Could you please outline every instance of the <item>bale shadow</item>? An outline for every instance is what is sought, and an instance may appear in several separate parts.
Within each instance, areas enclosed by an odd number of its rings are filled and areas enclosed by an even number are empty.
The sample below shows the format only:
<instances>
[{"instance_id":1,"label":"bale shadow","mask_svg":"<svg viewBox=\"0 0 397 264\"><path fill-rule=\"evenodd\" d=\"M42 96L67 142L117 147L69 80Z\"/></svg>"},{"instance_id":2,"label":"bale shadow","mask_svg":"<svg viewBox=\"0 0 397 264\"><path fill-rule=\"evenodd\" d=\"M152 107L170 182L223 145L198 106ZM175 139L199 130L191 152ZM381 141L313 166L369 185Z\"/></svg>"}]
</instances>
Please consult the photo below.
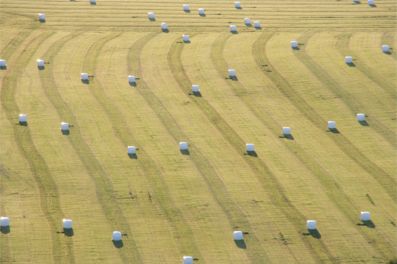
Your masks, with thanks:
<instances>
[{"instance_id":1,"label":"bale shadow","mask_svg":"<svg viewBox=\"0 0 397 264\"><path fill-rule=\"evenodd\" d=\"M227 77L231 80L236 81L238 81L238 77L236 76L234 76L230 77L232 76Z\"/></svg>"},{"instance_id":2,"label":"bale shadow","mask_svg":"<svg viewBox=\"0 0 397 264\"><path fill-rule=\"evenodd\" d=\"M390 51L385 51L387 52L383 52L383 53L388 55L392 55L392 52Z\"/></svg>"},{"instance_id":3,"label":"bale shadow","mask_svg":"<svg viewBox=\"0 0 397 264\"><path fill-rule=\"evenodd\" d=\"M193 95L197 97L202 97L202 95L200 91L196 92L192 92Z\"/></svg>"},{"instance_id":4,"label":"bale shadow","mask_svg":"<svg viewBox=\"0 0 397 264\"><path fill-rule=\"evenodd\" d=\"M169 33L169 29L162 29L162 32L165 33Z\"/></svg>"},{"instance_id":5,"label":"bale shadow","mask_svg":"<svg viewBox=\"0 0 397 264\"><path fill-rule=\"evenodd\" d=\"M156 20L155 16L154 18L152 17L147 18L150 20L148 21L156 21Z\"/></svg>"},{"instance_id":6,"label":"bale shadow","mask_svg":"<svg viewBox=\"0 0 397 264\"><path fill-rule=\"evenodd\" d=\"M81 80L81 82L85 84L89 84L90 82L90 80L88 79L84 80Z\"/></svg>"},{"instance_id":7,"label":"bale shadow","mask_svg":"<svg viewBox=\"0 0 397 264\"><path fill-rule=\"evenodd\" d=\"M376 227L375 223L371 220L366 220L368 221L362 221L362 223L356 224L360 226L365 226L369 228L376 228Z\"/></svg>"},{"instance_id":8,"label":"bale shadow","mask_svg":"<svg viewBox=\"0 0 397 264\"><path fill-rule=\"evenodd\" d=\"M300 47L298 46L294 47L292 47L292 50L300 50Z\"/></svg>"},{"instance_id":9,"label":"bale shadow","mask_svg":"<svg viewBox=\"0 0 397 264\"><path fill-rule=\"evenodd\" d=\"M129 153L128 155L130 159L138 159L138 157L136 153L132 154L133 153Z\"/></svg>"},{"instance_id":10,"label":"bale shadow","mask_svg":"<svg viewBox=\"0 0 397 264\"><path fill-rule=\"evenodd\" d=\"M345 63L350 67L356 67L356 64L353 62L349 63Z\"/></svg>"},{"instance_id":11,"label":"bale shadow","mask_svg":"<svg viewBox=\"0 0 397 264\"><path fill-rule=\"evenodd\" d=\"M129 82L129 85L132 87L136 87L137 85L137 83L135 82Z\"/></svg>"},{"instance_id":12,"label":"bale shadow","mask_svg":"<svg viewBox=\"0 0 397 264\"><path fill-rule=\"evenodd\" d=\"M122 248L124 245L122 240L116 241L112 240L114 247L118 248Z\"/></svg>"},{"instance_id":13,"label":"bale shadow","mask_svg":"<svg viewBox=\"0 0 397 264\"><path fill-rule=\"evenodd\" d=\"M2 234L6 234L10 233L10 226L2 226L0 227L0 231Z\"/></svg>"},{"instance_id":14,"label":"bale shadow","mask_svg":"<svg viewBox=\"0 0 397 264\"><path fill-rule=\"evenodd\" d=\"M236 31L231 31L231 34L238 34L240 32Z\"/></svg>"},{"instance_id":15,"label":"bale shadow","mask_svg":"<svg viewBox=\"0 0 397 264\"><path fill-rule=\"evenodd\" d=\"M258 157L258 155L256 151L246 151L246 154L253 157Z\"/></svg>"},{"instance_id":16,"label":"bale shadow","mask_svg":"<svg viewBox=\"0 0 397 264\"><path fill-rule=\"evenodd\" d=\"M237 247L243 249L247 249L247 246L244 240L234 240L235 243Z\"/></svg>"},{"instance_id":17,"label":"bale shadow","mask_svg":"<svg viewBox=\"0 0 397 264\"><path fill-rule=\"evenodd\" d=\"M336 128L329 128L328 131L335 134L339 134L341 132Z\"/></svg>"},{"instance_id":18,"label":"bale shadow","mask_svg":"<svg viewBox=\"0 0 397 264\"><path fill-rule=\"evenodd\" d=\"M95 2L90 2L90 5L92 5L96 6L98 4Z\"/></svg>"},{"instance_id":19,"label":"bale shadow","mask_svg":"<svg viewBox=\"0 0 397 264\"><path fill-rule=\"evenodd\" d=\"M40 23L45 23L47 21L43 20L39 20Z\"/></svg>"},{"instance_id":20,"label":"bale shadow","mask_svg":"<svg viewBox=\"0 0 397 264\"><path fill-rule=\"evenodd\" d=\"M369 123L365 120L363 121L358 121L360 125L365 126L369 126Z\"/></svg>"},{"instance_id":21,"label":"bale shadow","mask_svg":"<svg viewBox=\"0 0 397 264\"><path fill-rule=\"evenodd\" d=\"M70 130L61 130L62 134L65 135L69 135L70 134Z\"/></svg>"},{"instance_id":22,"label":"bale shadow","mask_svg":"<svg viewBox=\"0 0 397 264\"><path fill-rule=\"evenodd\" d=\"M254 26L255 30L261 30L262 28L262 26L255 26L255 28Z\"/></svg>"},{"instance_id":23,"label":"bale shadow","mask_svg":"<svg viewBox=\"0 0 397 264\"><path fill-rule=\"evenodd\" d=\"M372 8L376 8L378 6L375 4L370 4L368 5Z\"/></svg>"},{"instance_id":24,"label":"bale shadow","mask_svg":"<svg viewBox=\"0 0 397 264\"><path fill-rule=\"evenodd\" d=\"M43 66L38 66L38 70L44 70L46 68Z\"/></svg>"},{"instance_id":25,"label":"bale shadow","mask_svg":"<svg viewBox=\"0 0 397 264\"><path fill-rule=\"evenodd\" d=\"M0 70L7 70L7 66L0 66Z\"/></svg>"},{"instance_id":26,"label":"bale shadow","mask_svg":"<svg viewBox=\"0 0 397 264\"><path fill-rule=\"evenodd\" d=\"M28 127L26 126L28 126L28 122L26 121L19 121L19 125L22 126Z\"/></svg>"},{"instance_id":27,"label":"bale shadow","mask_svg":"<svg viewBox=\"0 0 397 264\"><path fill-rule=\"evenodd\" d=\"M192 43L191 42L190 40L183 40L183 43L188 44Z\"/></svg>"},{"instance_id":28,"label":"bale shadow","mask_svg":"<svg viewBox=\"0 0 397 264\"><path fill-rule=\"evenodd\" d=\"M236 9L241 10L244 8L240 6L241 7L235 7Z\"/></svg>"},{"instance_id":29,"label":"bale shadow","mask_svg":"<svg viewBox=\"0 0 397 264\"><path fill-rule=\"evenodd\" d=\"M292 134L283 134L283 136L282 137L289 140L294 140L294 138Z\"/></svg>"},{"instance_id":30,"label":"bale shadow","mask_svg":"<svg viewBox=\"0 0 397 264\"><path fill-rule=\"evenodd\" d=\"M191 10L183 10L185 14L186 13L191 13Z\"/></svg>"},{"instance_id":31,"label":"bale shadow","mask_svg":"<svg viewBox=\"0 0 397 264\"><path fill-rule=\"evenodd\" d=\"M184 155L190 155L190 151L187 149L185 150L180 150L180 153Z\"/></svg>"},{"instance_id":32,"label":"bale shadow","mask_svg":"<svg viewBox=\"0 0 397 264\"><path fill-rule=\"evenodd\" d=\"M206 17L208 15L204 14L199 14L200 17Z\"/></svg>"},{"instance_id":33,"label":"bale shadow","mask_svg":"<svg viewBox=\"0 0 397 264\"><path fill-rule=\"evenodd\" d=\"M311 230L308 230L309 235L317 239L321 239L321 233L317 230L319 229L313 229L315 230L309 229Z\"/></svg>"},{"instance_id":34,"label":"bale shadow","mask_svg":"<svg viewBox=\"0 0 397 264\"><path fill-rule=\"evenodd\" d=\"M70 237L72 237L74 235L74 231L73 228L64 228L63 231L64 235Z\"/></svg>"}]
</instances>

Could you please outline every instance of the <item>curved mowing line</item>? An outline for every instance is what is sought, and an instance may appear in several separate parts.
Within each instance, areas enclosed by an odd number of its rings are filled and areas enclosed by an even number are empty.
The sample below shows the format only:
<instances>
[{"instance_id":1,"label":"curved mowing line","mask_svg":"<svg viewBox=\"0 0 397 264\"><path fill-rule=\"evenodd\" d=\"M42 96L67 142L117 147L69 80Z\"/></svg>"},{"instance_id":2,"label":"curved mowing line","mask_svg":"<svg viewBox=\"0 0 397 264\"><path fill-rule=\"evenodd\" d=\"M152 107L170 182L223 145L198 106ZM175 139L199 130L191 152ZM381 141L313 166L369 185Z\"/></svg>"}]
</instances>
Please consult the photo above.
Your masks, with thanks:
<instances>
[{"instance_id":1,"label":"curved mowing line","mask_svg":"<svg viewBox=\"0 0 397 264\"><path fill-rule=\"evenodd\" d=\"M306 67L328 90L342 100L346 106L350 109L352 114L352 119L355 113L362 112L365 107L354 98L354 96L347 92L345 88L340 85L335 79L314 60L305 52L305 48L309 40L313 34L306 34L303 38L299 38L299 43L306 43L306 45L302 47L300 52L294 52L294 53ZM395 132L376 119L376 117L371 117L371 124L370 128L372 128L391 145L395 148L397 147L397 142L395 139Z\"/></svg>"},{"instance_id":2,"label":"curved mowing line","mask_svg":"<svg viewBox=\"0 0 397 264\"><path fill-rule=\"evenodd\" d=\"M356 113L363 109L359 102L350 95L344 91L344 88L340 86L338 82L336 81L309 56L304 51L305 47L303 45L302 52L295 52L295 54L313 75L329 90L334 94L340 97L344 102L347 107L351 109L352 113ZM397 195L394 188L395 184L395 180L381 168L371 161L345 137L341 135L340 139L342 139L339 145L342 146L345 153L349 149L350 157L354 157L354 159L358 164L369 172L384 188L386 187L388 192L393 200L397 201ZM374 118L371 123L371 127L388 142L394 147L396 147L395 133ZM311 37L307 37L306 42L309 38ZM357 156L358 153L361 156ZM365 167L361 166L365 164ZM325 121L323 121L324 125Z\"/></svg>"},{"instance_id":3,"label":"curved mowing line","mask_svg":"<svg viewBox=\"0 0 397 264\"><path fill-rule=\"evenodd\" d=\"M251 234L249 236L252 241L248 245L250 249L245 252L250 259L252 263L268 263L270 260L264 248L260 244L260 240L255 234L248 219L244 218L244 213L234 201L231 195L228 191L222 180L207 158L193 145L191 147L192 151L190 156L195 166L206 183L214 198L222 209L224 213L227 217L231 226L236 227L242 227ZM190 90L191 84L181 64L180 57L184 45L175 41L170 50L167 57L168 64L172 73L180 88L186 95ZM176 131L177 124L170 126L170 122L166 122L168 126L167 129L177 142L181 138L187 138L182 131ZM193 101L197 103L199 100L192 98Z\"/></svg>"},{"instance_id":4,"label":"curved mowing line","mask_svg":"<svg viewBox=\"0 0 397 264\"><path fill-rule=\"evenodd\" d=\"M301 161L302 166L306 167L320 182L327 196L351 222L356 229L361 233L361 229L356 225L357 221L357 213L360 209L355 207L352 202L346 194L340 187L331 174L326 170L314 159L297 143L295 144L286 144L287 149ZM262 123L271 128L271 130L276 137L279 136L278 132L281 125L271 117L271 114L267 113L265 108L258 108L253 105L252 102L245 98L242 99L246 105ZM253 44L251 53L257 64L258 68L263 64L257 56L258 52L257 52L260 48L265 46L266 41L272 37L272 34L263 34ZM372 235L363 233L364 238L368 241L373 240L375 236L370 236ZM372 244L373 247L385 257L386 257L381 248L375 244ZM248 90L242 85L235 84L238 86L238 90ZM389 250L394 246L389 244ZM304 38L306 39L312 34L309 34ZM299 155L295 155L295 153L299 153Z\"/></svg>"},{"instance_id":5,"label":"curved mowing line","mask_svg":"<svg viewBox=\"0 0 397 264\"><path fill-rule=\"evenodd\" d=\"M397 91L395 86L389 80L384 78L363 63L357 62L355 68L362 72L368 78L375 83L377 83L379 87L383 89L390 97L396 100L397 96ZM360 57L355 55L356 53L349 48L349 44L352 33L345 33L338 36L338 40L336 46L339 50L342 55L350 54L354 57L358 58Z\"/></svg>"},{"instance_id":6,"label":"curved mowing line","mask_svg":"<svg viewBox=\"0 0 397 264\"><path fill-rule=\"evenodd\" d=\"M2 49L1 53L1 57L7 59L13 53L14 49L20 45L32 32L26 31L21 31L8 42L6 46ZM9 242L9 235L0 235L0 263L5 263L12 262L11 253ZM0 169L0 189L3 195L5 193L4 182L6 178ZM7 215L5 209L4 202L2 202L0 207L0 211L3 215ZM2 200L0 194L0 201Z\"/></svg>"},{"instance_id":7,"label":"curved mowing line","mask_svg":"<svg viewBox=\"0 0 397 264\"><path fill-rule=\"evenodd\" d=\"M258 174L256 175L268 175L264 178L258 177L263 187L267 191L272 191L271 197L273 198L273 203L280 207L287 218L293 225L297 231L302 230L302 225L305 223L306 219L302 213L296 208L293 205L288 198L286 193L282 185L271 171L263 160L259 159L246 159L251 162L249 164ZM227 69L227 64L222 57L225 43L232 34L221 34L215 41L212 46L211 57L212 60L217 69L220 76L224 78L224 69ZM336 262L336 258L332 254L327 247L321 240L315 241L303 239L307 248L312 250L313 254L320 259L327 258L332 262ZM244 89L240 89L237 82L229 81L228 83L236 95L242 95L246 93ZM234 146L237 148L242 146L240 145L245 143L240 138L240 144ZM240 98L244 98L244 96L240 96Z\"/></svg>"},{"instance_id":8,"label":"curved mowing line","mask_svg":"<svg viewBox=\"0 0 397 264\"><path fill-rule=\"evenodd\" d=\"M193 146L191 146L192 151L190 156L193 163L206 183L213 197L229 220L230 225L234 227L241 227L253 234L252 230L249 223L246 219L241 217L242 213L235 204L226 189L221 180L206 158ZM168 132L175 140L177 142L182 138L188 138L184 134L174 118L167 110L155 94L150 90L145 82L141 79L139 91L149 105L157 115ZM266 254L259 246L259 240L256 236L252 235L253 244L248 246L253 249L246 252L252 263L262 263L267 260L270 261ZM132 54L129 58L129 62L134 61L138 61L138 64L130 67L136 69L141 75L141 61L139 56L139 59L137 53ZM142 46L133 50L141 50L144 46L142 42Z\"/></svg>"},{"instance_id":9,"label":"curved mowing line","mask_svg":"<svg viewBox=\"0 0 397 264\"><path fill-rule=\"evenodd\" d=\"M394 188L395 184L395 180L389 175L370 160L364 155L342 134L337 134L325 133L325 135L331 138L344 153L365 170L369 172L374 177L395 202L397 199L397 195ZM266 75L279 89L295 108L305 115L310 122L321 130L323 130L323 126L326 122L300 95L294 92L294 90L286 79L272 66L272 73ZM258 67L263 64L271 64L266 54L265 47L262 42L262 46L259 46L262 52L258 53L257 60ZM258 38L258 43L264 41ZM292 94L295 96L290 96Z\"/></svg>"},{"instance_id":10,"label":"curved mowing line","mask_svg":"<svg viewBox=\"0 0 397 264\"><path fill-rule=\"evenodd\" d=\"M240 215L244 215L234 203L225 189L222 182L210 164L198 150L193 146L191 146L192 152L190 155L195 166L206 183L208 188L215 200L228 218L230 226L237 226L244 227L247 231L251 230L249 223ZM177 142L182 138L187 138L183 133L176 121L152 91L148 87L144 80L140 80L140 84L139 91L147 103L153 110L161 121L163 125L169 133L172 138ZM247 255L251 260L252 263L261 263L268 259L264 251L257 247L259 239L250 235L254 241L252 247L254 252L248 249ZM128 60L129 64L129 69L135 69L141 76L142 72L140 55L139 57L140 52L131 52ZM152 37L151 37L141 42L137 42L135 47L132 48L131 51L142 50L145 45ZM137 61L137 65L132 66L129 62Z\"/></svg>"},{"instance_id":11,"label":"curved mowing line","mask_svg":"<svg viewBox=\"0 0 397 264\"><path fill-rule=\"evenodd\" d=\"M141 156L137 161L142 169L146 179L149 179L150 185L154 192L152 199L158 202L160 209L167 219L173 229L174 235L177 240L180 252L184 254L193 254L203 261L202 256L194 240L193 232L185 220L181 211L174 205L167 185L164 180L163 174L156 164L144 150L140 149ZM127 146L132 142L138 142L134 137L132 132L129 129L126 121L118 107L110 101L104 92L104 88L98 80L95 80L91 86L91 92L108 117L111 122L116 135L123 145ZM145 44L157 34L149 34L136 41L129 50L128 62L133 61L130 54L140 54L141 50ZM93 49L93 53L87 58L94 58L99 57L100 49ZM97 65L93 61L90 65L93 71ZM137 89L141 89L141 85L142 81L140 81L140 87Z\"/></svg>"},{"instance_id":12,"label":"curved mowing line","mask_svg":"<svg viewBox=\"0 0 397 264\"><path fill-rule=\"evenodd\" d=\"M41 207L52 231L51 236L53 245L52 250L53 259L55 263L75 263L74 256L72 251L56 232L63 215L60 205L56 184L53 179L50 171L45 161L34 145L33 140L27 127L14 125L14 130L15 140L20 151L28 162L40 193L40 201ZM3 82L3 86L1 90L1 101L6 114L7 118L11 124L15 124L15 119L19 113L19 109L15 99L15 90L17 86L17 77L23 74L23 68L32 57L42 42L55 33L53 32L47 32L41 34L29 43L29 47L24 50L17 59L11 70L5 76ZM63 253L64 243L68 251ZM67 255L67 260L62 257Z\"/></svg>"},{"instance_id":13,"label":"curved mowing line","mask_svg":"<svg viewBox=\"0 0 397 264\"><path fill-rule=\"evenodd\" d=\"M270 198L273 202L283 213L289 219L295 219L295 228L298 232L303 229L301 228L302 224L297 223L304 223L303 216L299 214L295 215L297 211L290 203L284 192L279 184L268 168L262 162L258 163L254 160L249 158L245 158L246 163L249 165L258 176L257 178L265 190L268 192L272 191ZM241 148L246 144L234 130L211 105L203 98L194 98L196 97L190 99L202 110L209 120L218 130L235 150L239 153L241 153ZM169 56L169 64L180 87L186 95L188 94L192 83L184 70L181 60L181 56L183 47L179 47L175 43L173 49ZM308 249L314 254L311 255L319 261L321 258L317 252L315 252L313 246L306 240L302 239ZM218 54L219 51L215 53Z\"/></svg>"},{"instance_id":14,"label":"curved mowing line","mask_svg":"<svg viewBox=\"0 0 397 264\"><path fill-rule=\"evenodd\" d=\"M114 230L121 230L129 234L133 234L123 213L115 199L111 181L99 162L83 138L80 132L79 125L75 117L73 112L63 99L59 91L55 81L53 70L49 66L49 70L44 70L41 79L43 88L47 96L58 113L63 120L69 120L73 127L72 132L68 137L73 148L95 184L97 197L106 218ZM130 235L127 242L122 249L118 251L124 263L142 263L140 253ZM66 43L74 38L78 33L68 36L54 44L51 49L46 55L48 60L52 60ZM114 33L110 36L107 36L96 42L90 48L90 50L101 49L109 39L114 38ZM112 246L109 239L109 247Z\"/></svg>"}]
</instances>

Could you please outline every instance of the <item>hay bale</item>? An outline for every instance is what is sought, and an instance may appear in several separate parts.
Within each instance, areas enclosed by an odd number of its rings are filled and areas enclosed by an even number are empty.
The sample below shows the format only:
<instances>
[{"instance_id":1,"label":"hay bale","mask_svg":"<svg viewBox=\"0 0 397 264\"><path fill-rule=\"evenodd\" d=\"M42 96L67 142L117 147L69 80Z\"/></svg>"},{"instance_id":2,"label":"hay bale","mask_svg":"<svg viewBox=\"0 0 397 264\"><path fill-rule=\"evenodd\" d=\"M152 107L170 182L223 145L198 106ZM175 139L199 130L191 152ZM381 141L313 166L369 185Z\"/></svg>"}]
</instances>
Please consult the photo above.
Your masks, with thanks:
<instances>
[{"instance_id":1,"label":"hay bale","mask_svg":"<svg viewBox=\"0 0 397 264\"><path fill-rule=\"evenodd\" d=\"M62 219L63 224L63 228L66 229L72 229L73 227L73 221L70 219L64 219L66 218Z\"/></svg>"},{"instance_id":2,"label":"hay bale","mask_svg":"<svg viewBox=\"0 0 397 264\"><path fill-rule=\"evenodd\" d=\"M245 239L244 238L244 236L242 231L233 231L233 239L237 241Z\"/></svg>"},{"instance_id":3,"label":"hay bale","mask_svg":"<svg viewBox=\"0 0 397 264\"><path fill-rule=\"evenodd\" d=\"M307 224L306 225L308 230L316 230L317 228L317 224L316 220L307 220Z\"/></svg>"},{"instance_id":4,"label":"hay bale","mask_svg":"<svg viewBox=\"0 0 397 264\"><path fill-rule=\"evenodd\" d=\"M237 26L235 25L229 25L230 32L233 33L237 33Z\"/></svg>"},{"instance_id":5,"label":"hay bale","mask_svg":"<svg viewBox=\"0 0 397 264\"><path fill-rule=\"evenodd\" d=\"M112 240L115 241L121 241L122 239L122 235L120 231L113 231L112 236Z\"/></svg>"},{"instance_id":6,"label":"hay bale","mask_svg":"<svg viewBox=\"0 0 397 264\"><path fill-rule=\"evenodd\" d=\"M0 227L9 227L10 223L9 217L5 216L1 216L0 219Z\"/></svg>"},{"instance_id":7,"label":"hay bale","mask_svg":"<svg viewBox=\"0 0 397 264\"><path fill-rule=\"evenodd\" d=\"M366 221L371 221L371 216L370 212L366 211L362 211L360 214L360 220L365 222Z\"/></svg>"},{"instance_id":8,"label":"hay bale","mask_svg":"<svg viewBox=\"0 0 397 264\"><path fill-rule=\"evenodd\" d=\"M183 264L193 264L193 257L191 256L183 256Z\"/></svg>"},{"instance_id":9,"label":"hay bale","mask_svg":"<svg viewBox=\"0 0 397 264\"><path fill-rule=\"evenodd\" d=\"M190 12L190 8L189 4L184 4L182 5L183 7L183 11L186 12Z\"/></svg>"},{"instance_id":10,"label":"hay bale","mask_svg":"<svg viewBox=\"0 0 397 264\"><path fill-rule=\"evenodd\" d=\"M345 63L348 64L352 64L353 63L353 59L352 56L345 56Z\"/></svg>"}]
</instances>

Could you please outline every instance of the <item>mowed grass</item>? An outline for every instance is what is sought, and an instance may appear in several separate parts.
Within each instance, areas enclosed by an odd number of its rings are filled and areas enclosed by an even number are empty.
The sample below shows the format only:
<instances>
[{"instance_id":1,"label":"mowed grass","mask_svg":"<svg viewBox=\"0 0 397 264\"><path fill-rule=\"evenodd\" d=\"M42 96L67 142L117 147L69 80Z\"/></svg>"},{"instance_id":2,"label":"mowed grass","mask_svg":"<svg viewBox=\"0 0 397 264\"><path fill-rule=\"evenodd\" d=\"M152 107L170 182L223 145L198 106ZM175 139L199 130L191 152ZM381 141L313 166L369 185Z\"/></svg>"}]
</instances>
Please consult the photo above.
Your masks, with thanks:
<instances>
[{"instance_id":1,"label":"mowed grass","mask_svg":"<svg viewBox=\"0 0 397 264\"><path fill-rule=\"evenodd\" d=\"M91 6L88 1L18 1L6 0L1 2L0 59L7 59L8 68L0 70L0 215L9 215L11 222L10 232L0 232L0 263L181 263L184 255L194 256L197 263L385 263L397 258L396 125L396 53L383 54L380 47L385 43L396 49L396 2L386 0L376 2L377 6L371 8L364 2L354 5L349 1L242 1L242 10L234 9L232 1L191 1L191 13L182 12L182 1L124 1L102 0ZM359 219L360 211L371 211L374 227L363 226ZM74 222L73 237L63 233L62 218L71 218ZM307 219L317 219L319 235L311 236L306 229ZM116 247L110 239L113 230L119 230L124 234L122 247ZM234 229L246 232L244 245L236 244L231 236ZM244 16L262 22L260 31L243 25ZM70 135L62 135L59 127L62 120L71 123ZM255 143L257 156L245 155L245 143ZM339 133L327 132L327 120L336 120ZM189 141L189 154L185 155L177 148L180 141ZM293 139L281 137L282 126L292 127ZM19 126L18 113L28 113L28 126ZM127 156L127 145L138 146L137 158ZM367 114L367 125L358 124L355 115L360 112ZM93 75L88 84L81 83L79 76L82 71ZM238 80L227 79L227 68L236 68ZM138 77L136 88L129 85L127 79L129 73ZM191 94L191 84L200 84L201 96ZM159 26L163 20L170 25L170 33L162 33ZM48 61L43 71L36 67L37 57ZM228 27L232 22L238 26L239 34L229 34ZM347 66L344 62L345 55L353 55L354 67ZM300 41L299 50L291 50L289 41L293 39ZM145 15L149 11L157 12L157 21L149 21ZM47 22L38 23L37 12L46 12ZM190 34L192 43L181 43L182 33ZM201 18L197 13L198 7L205 7L207 16Z\"/></svg>"}]
</instances>

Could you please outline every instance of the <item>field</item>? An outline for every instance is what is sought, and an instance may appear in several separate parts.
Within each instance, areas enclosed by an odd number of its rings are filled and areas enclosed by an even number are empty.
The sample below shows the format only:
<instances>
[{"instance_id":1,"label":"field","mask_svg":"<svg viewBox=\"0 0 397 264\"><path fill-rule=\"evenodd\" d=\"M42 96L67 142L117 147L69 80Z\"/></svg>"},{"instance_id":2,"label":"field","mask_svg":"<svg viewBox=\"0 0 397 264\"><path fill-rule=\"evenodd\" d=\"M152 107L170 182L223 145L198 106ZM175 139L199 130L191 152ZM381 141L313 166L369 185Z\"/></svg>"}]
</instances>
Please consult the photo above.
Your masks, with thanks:
<instances>
[{"instance_id":1,"label":"field","mask_svg":"<svg viewBox=\"0 0 397 264\"><path fill-rule=\"evenodd\" d=\"M242 9L235 9L232 0L191 0L191 13L182 12L182 0L98 0L95 6L84 0L0 0L0 59L7 60L7 68L0 70L0 215L10 217L10 228L0 232L0 263L182 263L182 256L193 256L196 264L254 263L387 263L397 258L397 169L396 165L397 1L379 0L374 7L345 0L251 0L241 1ZM245 17L261 21L262 29L247 28L242 21ZM63 232L62 218L73 219L73 234ZM308 232L305 222L311 218L317 221L318 232ZM116 229L123 233L123 244L112 243L112 233ZM243 243L235 243L232 233L235 229L245 232ZM371 224L360 222L360 211L371 211ZM64 136L59 129L62 121L71 123L70 134ZM246 155L245 143L255 143L256 155ZM292 127L292 138L282 137L282 126ZM128 157L128 145L138 146L137 157ZM189 153L180 153L179 141L189 142ZM335 120L338 131L327 131L327 120ZM200 84L201 96L191 94L191 84ZM27 113L28 125L19 125L19 113ZM236 69L238 80L227 78L228 68ZM131 86L126 78L130 74L138 76L136 86ZM365 113L367 123L357 123L356 113ZM80 72L92 74L88 83L80 81ZM396 48L389 54L382 53L381 44ZM38 69L35 62L39 57L46 61L44 69ZM46 23L39 23L37 16L40 11L46 14ZM156 21L147 20L147 11L156 12ZM181 34L190 34L191 43L182 43ZM237 24L238 34L229 33L229 24ZM353 56L353 65L344 64L345 55ZM162 32L159 25L168 22L169 32ZM299 49L291 49L290 42L298 39ZM198 7L206 8L206 16L198 16Z\"/></svg>"}]
</instances>

